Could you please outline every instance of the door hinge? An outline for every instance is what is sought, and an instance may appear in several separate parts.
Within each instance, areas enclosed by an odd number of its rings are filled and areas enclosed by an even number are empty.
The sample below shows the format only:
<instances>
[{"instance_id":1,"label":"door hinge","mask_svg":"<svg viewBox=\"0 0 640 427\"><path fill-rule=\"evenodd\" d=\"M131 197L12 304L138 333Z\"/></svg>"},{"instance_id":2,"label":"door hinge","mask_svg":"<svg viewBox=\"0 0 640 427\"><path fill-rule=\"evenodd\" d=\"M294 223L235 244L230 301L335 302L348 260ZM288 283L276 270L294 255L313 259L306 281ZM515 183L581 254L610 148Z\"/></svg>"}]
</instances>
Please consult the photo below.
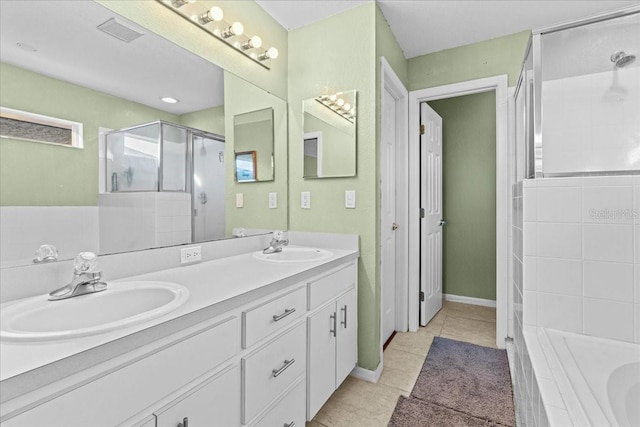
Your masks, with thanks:
<instances>
[{"instance_id":1,"label":"door hinge","mask_svg":"<svg viewBox=\"0 0 640 427\"><path fill-rule=\"evenodd\" d=\"M425 133L425 128L423 124L421 124L420 127L420 135L424 135Z\"/></svg>"},{"instance_id":2,"label":"door hinge","mask_svg":"<svg viewBox=\"0 0 640 427\"><path fill-rule=\"evenodd\" d=\"M424 208L420 208L420 216L421 218L425 218L425 210Z\"/></svg>"},{"instance_id":3,"label":"door hinge","mask_svg":"<svg viewBox=\"0 0 640 427\"><path fill-rule=\"evenodd\" d=\"M423 291L420 291L419 295L421 303L422 302L425 300L425 295Z\"/></svg>"}]
</instances>

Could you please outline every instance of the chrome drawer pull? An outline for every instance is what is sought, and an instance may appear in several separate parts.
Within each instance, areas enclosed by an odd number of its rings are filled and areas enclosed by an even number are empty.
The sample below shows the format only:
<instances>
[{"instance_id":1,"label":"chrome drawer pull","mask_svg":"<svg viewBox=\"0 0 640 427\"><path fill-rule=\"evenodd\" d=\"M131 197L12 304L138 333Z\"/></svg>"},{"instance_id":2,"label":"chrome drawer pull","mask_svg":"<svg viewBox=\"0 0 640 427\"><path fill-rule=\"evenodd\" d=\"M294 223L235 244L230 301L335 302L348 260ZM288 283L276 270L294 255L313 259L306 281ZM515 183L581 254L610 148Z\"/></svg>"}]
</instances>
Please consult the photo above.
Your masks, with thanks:
<instances>
[{"instance_id":1,"label":"chrome drawer pull","mask_svg":"<svg viewBox=\"0 0 640 427\"><path fill-rule=\"evenodd\" d=\"M344 314L344 320L340 323L345 327L343 328L347 328L347 305L345 305L345 306L341 308L341 310Z\"/></svg>"},{"instance_id":2,"label":"chrome drawer pull","mask_svg":"<svg viewBox=\"0 0 640 427\"><path fill-rule=\"evenodd\" d=\"M293 427L295 426L295 422L293 421L289 422L291 423L286 423L282 426L285 427Z\"/></svg>"},{"instance_id":3,"label":"chrome drawer pull","mask_svg":"<svg viewBox=\"0 0 640 427\"><path fill-rule=\"evenodd\" d=\"M279 315L273 315L273 320L276 322L295 312L297 310L294 308L290 309L285 309L284 313L283 313Z\"/></svg>"},{"instance_id":4,"label":"chrome drawer pull","mask_svg":"<svg viewBox=\"0 0 640 427\"><path fill-rule=\"evenodd\" d=\"M178 427L188 427L188 417L185 417L182 422L178 424Z\"/></svg>"},{"instance_id":5,"label":"chrome drawer pull","mask_svg":"<svg viewBox=\"0 0 640 427\"><path fill-rule=\"evenodd\" d=\"M292 358L292 359L284 361L284 365L279 369L274 369L272 370L272 374L274 378L277 377L288 368L295 362L295 359Z\"/></svg>"},{"instance_id":6,"label":"chrome drawer pull","mask_svg":"<svg viewBox=\"0 0 640 427\"><path fill-rule=\"evenodd\" d=\"M334 336L332 337L336 337L337 323L336 325L337 320L337 316L335 312L331 315L330 314L330 319L332 319L333 325L333 329L330 329L330 333Z\"/></svg>"}]
</instances>

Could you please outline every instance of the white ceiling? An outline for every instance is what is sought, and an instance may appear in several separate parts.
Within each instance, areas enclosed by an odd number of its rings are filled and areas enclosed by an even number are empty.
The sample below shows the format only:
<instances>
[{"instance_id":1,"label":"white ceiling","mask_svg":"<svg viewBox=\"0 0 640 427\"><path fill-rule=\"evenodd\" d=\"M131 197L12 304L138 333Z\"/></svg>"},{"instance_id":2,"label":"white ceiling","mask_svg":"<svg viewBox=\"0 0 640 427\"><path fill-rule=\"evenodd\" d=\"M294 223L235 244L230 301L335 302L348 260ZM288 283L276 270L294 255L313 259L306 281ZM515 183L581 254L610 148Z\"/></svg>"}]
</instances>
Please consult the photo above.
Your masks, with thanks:
<instances>
[{"instance_id":1,"label":"white ceiling","mask_svg":"<svg viewBox=\"0 0 640 427\"><path fill-rule=\"evenodd\" d=\"M559 0L551 1L505 0L495 1L479 0L459 1L455 0L443 1L419 0L377 0L382 11L407 58L473 43L514 33L548 26L591 16L602 12L635 5L640 5L639 1L601 1ZM256 1L286 29L298 28L368 2L366 1L335 1L303 0L293 1L269 0Z\"/></svg>"},{"instance_id":2,"label":"white ceiling","mask_svg":"<svg viewBox=\"0 0 640 427\"><path fill-rule=\"evenodd\" d=\"M13 65L139 103L178 115L223 104L223 73L222 69L155 34L144 30L92 1L68 0L47 1L35 0L0 0L0 60ZM100 31L95 27L114 17L145 35L129 43L123 42ZM165 95L181 100L176 104L166 104L159 99ZM20 49L16 43L23 43L36 48L36 52Z\"/></svg>"}]
</instances>

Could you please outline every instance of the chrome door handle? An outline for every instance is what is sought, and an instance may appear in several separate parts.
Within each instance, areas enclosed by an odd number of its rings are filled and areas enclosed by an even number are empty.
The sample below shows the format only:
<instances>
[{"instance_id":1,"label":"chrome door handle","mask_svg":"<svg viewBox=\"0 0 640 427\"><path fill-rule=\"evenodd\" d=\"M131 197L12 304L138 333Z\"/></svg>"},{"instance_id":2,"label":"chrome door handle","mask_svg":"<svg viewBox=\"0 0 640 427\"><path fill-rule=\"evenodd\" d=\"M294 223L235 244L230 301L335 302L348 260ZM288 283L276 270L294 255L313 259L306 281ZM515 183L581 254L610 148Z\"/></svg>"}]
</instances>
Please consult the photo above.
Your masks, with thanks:
<instances>
[{"instance_id":1,"label":"chrome door handle","mask_svg":"<svg viewBox=\"0 0 640 427\"><path fill-rule=\"evenodd\" d=\"M290 309L285 309L284 313L283 313L279 315L273 315L273 319L275 323L276 322L295 312L297 310L294 308Z\"/></svg>"},{"instance_id":2,"label":"chrome door handle","mask_svg":"<svg viewBox=\"0 0 640 427\"><path fill-rule=\"evenodd\" d=\"M333 321L333 329L329 332L332 333L334 337L336 337L337 323L337 314L334 312L330 317Z\"/></svg>"},{"instance_id":3,"label":"chrome door handle","mask_svg":"<svg viewBox=\"0 0 640 427\"><path fill-rule=\"evenodd\" d=\"M392 225L392 231L394 231L398 229L400 227L394 222Z\"/></svg>"},{"instance_id":4,"label":"chrome door handle","mask_svg":"<svg viewBox=\"0 0 640 427\"><path fill-rule=\"evenodd\" d=\"M281 368L272 370L272 374L274 378L277 377L294 363L295 363L295 359L292 358L292 359L284 361L284 365Z\"/></svg>"},{"instance_id":5,"label":"chrome door handle","mask_svg":"<svg viewBox=\"0 0 640 427\"><path fill-rule=\"evenodd\" d=\"M347 305L345 305L345 306L341 308L341 310L344 314L343 321L341 321L341 325L343 325L345 329L346 327L347 329Z\"/></svg>"},{"instance_id":6,"label":"chrome door handle","mask_svg":"<svg viewBox=\"0 0 640 427\"><path fill-rule=\"evenodd\" d=\"M295 426L295 422L293 421L289 422L291 423L286 423L282 426L285 427L293 427Z\"/></svg>"},{"instance_id":7,"label":"chrome door handle","mask_svg":"<svg viewBox=\"0 0 640 427\"><path fill-rule=\"evenodd\" d=\"M178 427L188 427L188 417L185 417L182 422L178 424Z\"/></svg>"},{"instance_id":8,"label":"chrome door handle","mask_svg":"<svg viewBox=\"0 0 640 427\"><path fill-rule=\"evenodd\" d=\"M443 226L447 224L447 221L443 219L442 218L439 222L439 226Z\"/></svg>"}]
</instances>

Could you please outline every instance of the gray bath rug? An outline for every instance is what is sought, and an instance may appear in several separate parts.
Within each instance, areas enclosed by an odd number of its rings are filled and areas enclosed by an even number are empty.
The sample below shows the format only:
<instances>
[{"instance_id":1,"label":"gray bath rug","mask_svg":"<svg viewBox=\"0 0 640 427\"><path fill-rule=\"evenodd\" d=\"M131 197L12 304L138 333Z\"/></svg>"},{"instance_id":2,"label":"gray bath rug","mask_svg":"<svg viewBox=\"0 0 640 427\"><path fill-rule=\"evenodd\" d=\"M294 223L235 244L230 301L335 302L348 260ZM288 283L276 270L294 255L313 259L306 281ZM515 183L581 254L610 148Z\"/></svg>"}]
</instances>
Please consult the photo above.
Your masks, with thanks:
<instances>
[{"instance_id":1,"label":"gray bath rug","mask_svg":"<svg viewBox=\"0 0 640 427\"><path fill-rule=\"evenodd\" d=\"M492 427L499 425L485 420L484 420L441 406L415 398L400 396L392 417L389 423L389 427L459 427Z\"/></svg>"},{"instance_id":2,"label":"gray bath rug","mask_svg":"<svg viewBox=\"0 0 640 427\"><path fill-rule=\"evenodd\" d=\"M429 403L428 407L437 406L475 418L479 422L487 421L491 425L515 426L515 414L508 361L505 350L494 349L439 337L435 337L419 376L408 400L415 399L422 401L409 404L399 401L396 410L400 407L427 410L419 406L418 403ZM456 423L448 424L430 423L427 418L427 423L414 425L461 425ZM408 424L394 424L399 426Z\"/></svg>"}]
</instances>

